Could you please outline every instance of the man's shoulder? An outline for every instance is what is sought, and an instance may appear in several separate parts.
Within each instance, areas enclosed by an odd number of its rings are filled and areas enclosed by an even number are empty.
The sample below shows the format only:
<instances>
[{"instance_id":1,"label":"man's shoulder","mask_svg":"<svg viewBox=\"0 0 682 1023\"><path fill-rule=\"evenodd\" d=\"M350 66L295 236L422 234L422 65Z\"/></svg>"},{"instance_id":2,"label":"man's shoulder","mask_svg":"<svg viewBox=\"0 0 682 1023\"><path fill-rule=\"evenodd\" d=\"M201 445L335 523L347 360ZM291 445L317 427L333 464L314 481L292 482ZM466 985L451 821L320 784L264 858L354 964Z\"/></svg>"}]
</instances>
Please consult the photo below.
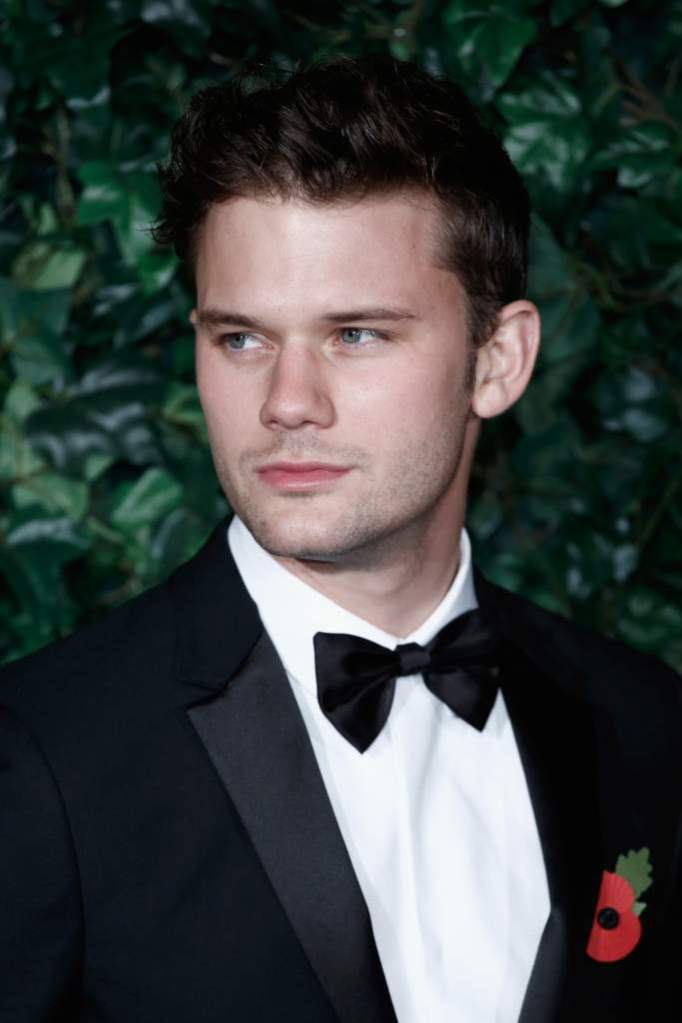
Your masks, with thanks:
<instances>
[{"instance_id":1,"label":"man's shoulder","mask_svg":"<svg viewBox=\"0 0 682 1023\"><path fill-rule=\"evenodd\" d=\"M205 682L212 688L228 679L234 660L242 659L258 630L257 612L251 606L228 551L224 523L220 524L193 558L178 567L168 579L118 607L95 623L30 655L10 663L0 670L0 706L43 723L72 714L83 720L110 713L119 718L134 702L137 718L148 707L187 698L187 693L171 681Z\"/></svg>"},{"instance_id":2,"label":"man's shoulder","mask_svg":"<svg viewBox=\"0 0 682 1023\"><path fill-rule=\"evenodd\" d=\"M101 697L113 684L120 693L128 686L138 684L140 678L158 677L159 671L168 666L173 655L171 637L173 612L167 584L160 584L133 598L109 612L95 623L81 628L68 637L53 642L39 650L3 666L0 670L0 704L10 709L27 710L42 703L48 713L54 702L87 699L89 690L96 690Z\"/></svg>"},{"instance_id":3,"label":"man's shoulder","mask_svg":"<svg viewBox=\"0 0 682 1023\"><path fill-rule=\"evenodd\" d=\"M491 609L508 643L521 650L534 664L568 686L580 690L592 701L611 703L631 695L639 696L645 689L649 695L656 691L679 705L682 694L682 677L656 656L634 649L619 639L605 635L552 610L543 607L526 597L491 582L478 573L477 578L477 591L487 607Z\"/></svg>"}]
</instances>

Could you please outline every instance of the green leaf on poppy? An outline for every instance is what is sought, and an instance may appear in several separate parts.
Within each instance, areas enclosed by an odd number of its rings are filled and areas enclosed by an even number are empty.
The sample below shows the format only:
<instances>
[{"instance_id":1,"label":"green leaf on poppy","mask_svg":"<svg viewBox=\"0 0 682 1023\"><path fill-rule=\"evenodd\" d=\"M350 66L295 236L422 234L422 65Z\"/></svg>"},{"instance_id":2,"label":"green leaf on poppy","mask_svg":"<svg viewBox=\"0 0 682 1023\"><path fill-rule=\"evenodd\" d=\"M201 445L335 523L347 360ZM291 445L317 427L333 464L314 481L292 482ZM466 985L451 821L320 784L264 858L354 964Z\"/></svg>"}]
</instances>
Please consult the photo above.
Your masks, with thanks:
<instances>
[{"instance_id":1,"label":"green leaf on poppy","mask_svg":"<svg viewBox=\"0 0 682 1023\"><path fill-rule=\"evenodd\" d=\"M646 907L646 903L637 901L633 904L632 911L636 916L640 916Z\"/></svg>"},{"instance_id":2,"label":"green leaf on poppy","mask_svg":"<svg viewBox=\"0 0 682 1023\"><path fill-rule=\"evenodd\" d=\"M625 855L621 854L618 858L615 872L629 882L637 898L647 890L653 882L651 877L652 869L650 861L650 851L646 846L637 851L631 850Z\"/></svg>"}]
</instances>

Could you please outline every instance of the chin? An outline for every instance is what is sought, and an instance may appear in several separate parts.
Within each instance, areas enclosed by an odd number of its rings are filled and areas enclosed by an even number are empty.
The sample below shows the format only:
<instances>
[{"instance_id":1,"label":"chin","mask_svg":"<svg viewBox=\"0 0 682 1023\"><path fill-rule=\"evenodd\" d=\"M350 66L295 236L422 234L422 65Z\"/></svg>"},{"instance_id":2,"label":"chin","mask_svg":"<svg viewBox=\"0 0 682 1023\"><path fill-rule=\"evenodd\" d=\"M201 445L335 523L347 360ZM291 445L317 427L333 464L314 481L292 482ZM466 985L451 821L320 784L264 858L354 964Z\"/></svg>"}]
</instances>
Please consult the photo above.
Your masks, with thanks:
<instances>
[{"instance_id":1,"label":"chin","mask_svg":"<svg viewBox=\"0 0 682 1023\"><path fill-rule=\"evenodd\" d=\"M318 524L313 529L309 523L289 524L278 523L272 524L256 523L252 526L246 523L258 543L273 556L301 560L312 560L321 561L334 560L344 553L345 545L340 537L331 530L320 529Z\"/></svg>"},{"instance_id":2,"label":"chin","mask_svg":"<svg viewBox=\"0 0 682 1023\"><path fill-rule=\"evenodd\" d=\"M353 531L348 529L348 518L324 522L321 515L310 511L293 515L276 514L268 515L253 509L235 510L259 544L272 556L298 560L321 561L337 561L358 547L358 537L351 535Z\"/></svg>"}]
</instances>

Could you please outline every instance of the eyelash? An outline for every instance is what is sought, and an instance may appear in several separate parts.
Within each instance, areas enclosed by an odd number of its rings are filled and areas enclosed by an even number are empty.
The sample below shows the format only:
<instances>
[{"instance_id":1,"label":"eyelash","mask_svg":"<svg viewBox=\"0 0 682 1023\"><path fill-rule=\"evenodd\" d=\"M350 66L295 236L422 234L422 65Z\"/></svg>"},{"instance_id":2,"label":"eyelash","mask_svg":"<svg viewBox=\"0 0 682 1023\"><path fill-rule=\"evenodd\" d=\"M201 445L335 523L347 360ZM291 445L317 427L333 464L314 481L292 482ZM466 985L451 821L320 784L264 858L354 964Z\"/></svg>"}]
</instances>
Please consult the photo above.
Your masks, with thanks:
<instances>
[{"instance_id":1,"label":"eyelash","mask_svg":"<svg viewBox=\"0 0 682 1023\"><path fill-rule=\"evenodd\" d=\"M350 331L355 331L373 335L371 340L389 340L389 335L384 332L371 328L357 327L353 326L340 328L337 332L337 337ZM230 341L237 338L255 336L246 331L238 331L236 332L231 332L220 335L216 340L218 344L223 346L228 347ZM352 348L355 347L360 348L367 347L367 345L344 345L344 347ZM229 349L234 352L244 351L246 349Z\"/></svg>"}]
</instances>

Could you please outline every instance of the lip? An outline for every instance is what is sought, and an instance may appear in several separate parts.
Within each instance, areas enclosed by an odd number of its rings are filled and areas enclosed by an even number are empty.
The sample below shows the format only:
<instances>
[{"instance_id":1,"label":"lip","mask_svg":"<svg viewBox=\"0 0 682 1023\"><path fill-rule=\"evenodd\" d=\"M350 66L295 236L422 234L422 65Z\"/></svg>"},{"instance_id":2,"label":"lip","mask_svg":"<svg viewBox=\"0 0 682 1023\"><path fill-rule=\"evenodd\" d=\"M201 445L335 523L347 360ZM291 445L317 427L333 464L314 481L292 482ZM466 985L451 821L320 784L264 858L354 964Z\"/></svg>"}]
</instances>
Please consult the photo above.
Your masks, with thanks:
<instances>
[{"instance_id":1,"label":"lip","mask_svg":"<svg viewBox=\"0 0 682 1023\"><path fill-rule=\"evenodd\" d=\"M307 490L316 488L334 481L351 471L349 467L339 466L328 463L314 462L277 462L260 467L257 471L258 475L265 483L278 489L293 490Z\"/></svg>"}]
</instances>

